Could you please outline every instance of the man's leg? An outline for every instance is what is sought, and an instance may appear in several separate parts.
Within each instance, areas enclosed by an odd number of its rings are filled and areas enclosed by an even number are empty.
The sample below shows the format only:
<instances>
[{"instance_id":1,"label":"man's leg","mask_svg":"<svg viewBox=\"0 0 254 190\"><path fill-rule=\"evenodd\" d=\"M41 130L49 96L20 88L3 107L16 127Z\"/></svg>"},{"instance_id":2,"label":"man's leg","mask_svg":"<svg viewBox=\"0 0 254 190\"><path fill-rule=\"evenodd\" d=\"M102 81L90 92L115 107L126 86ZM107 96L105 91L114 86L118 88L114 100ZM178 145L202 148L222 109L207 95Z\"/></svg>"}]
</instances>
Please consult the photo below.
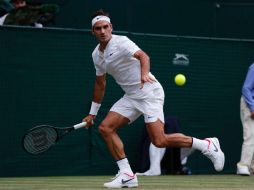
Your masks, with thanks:
<instances>
[{"instance_id":1,"label":"man's leg","mask_svg":"<svg viewBox=\"0 0 254 190\"><path fill-rule=\"evenodd\" d=\"M186 136L180 133L169 134L165 134L164 129L164 124L158 119L157 121L149 123L146 123L146 127L149 135L152 142L155 146L160 148L167 147L191 147L192 145L192 137Z\"/></svg>"},{"instance_id":2,"label":"man's leg","mask_svg":"<svg viewBox=\"0 0 254 190\"><path fill-rule=\"evenodd\" d=\"M111 188L132 187L137 187L138 185L137 177L134 175L127 159L124 150L124 146L122 141L118 135L117 130L124 125L128 124L129 120L129 119L115 112L109 112L105 119L104 119L99 127L99 131L105 141L108 148L110 152L115 159L119 168L119 171L115 178L110 182L104 184L105 187Z\"/></svg>"},{"instance_id":3,"label":"man's leg","mask_svg":"<svg viewBox=\"0 0 254 190\"><path fill-rule=\"evenodd\" d=\"M157 121L149 123L146 123L146 127L151 140L154 145L160 148L165 147L191 147L195 149L199 150L213 162L216 171L220 171L223 169L225 160L224 153L221 151L219 142L217 138L207 138L203 140L202 140L188 136L185 135L180 133L170 134L165 134L164 131L164 124L158 119Z\"/></svg>"},{"instance_id":4,"label":"man's leg","mask_svg":"<svg viewBox=\"0 0 254 190\"><path fill-rule=\"evenodd\" d=\"M124 125L128 124L129 120L129 119L115 112L109 112L105 118L102 122L99 127L99 131L105 141L110 152L114 158L116 160L120 160L126 157L124 150L124 147L122 141L119 137L117 133L116 133L118 129Z\"/></svg>"}]
</instances>

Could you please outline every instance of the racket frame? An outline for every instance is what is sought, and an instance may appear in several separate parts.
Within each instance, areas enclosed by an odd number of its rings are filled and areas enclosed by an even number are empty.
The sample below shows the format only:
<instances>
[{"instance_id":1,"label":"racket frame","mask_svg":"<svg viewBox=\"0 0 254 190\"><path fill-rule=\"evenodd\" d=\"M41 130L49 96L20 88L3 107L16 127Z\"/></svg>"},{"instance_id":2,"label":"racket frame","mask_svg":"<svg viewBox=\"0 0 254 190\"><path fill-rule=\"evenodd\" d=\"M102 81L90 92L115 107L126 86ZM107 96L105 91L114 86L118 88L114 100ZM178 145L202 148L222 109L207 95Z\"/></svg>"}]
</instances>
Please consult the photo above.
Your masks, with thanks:
<instances>
[{"instance_id":1,"label":"racket frame","mask_svg":"<svg viewBox=\"0 0 254 190\"><path fill-rule=\"evenodd\" d=\"M65 128L56 127L49 125L39 125L34 127L30 129L23 135L22 142L22 147L26 152L30 154L35 155L41 154L47 151L53 146L61 139L67 134L74 130L76 130L84 127L88 124L86 122L82 122L82 123L77 124L70 127L63 127ZM31 133L37 129L41 128L45 128L46 127L53 129L56 133L56 138L53 144L52 142L51 145L49 147L42 151L37 153L33 153L29 151L25 148L25 140L27 136L31 134ZM61 131L63 132L60 132Z\"/></svg>"}]
</instances>

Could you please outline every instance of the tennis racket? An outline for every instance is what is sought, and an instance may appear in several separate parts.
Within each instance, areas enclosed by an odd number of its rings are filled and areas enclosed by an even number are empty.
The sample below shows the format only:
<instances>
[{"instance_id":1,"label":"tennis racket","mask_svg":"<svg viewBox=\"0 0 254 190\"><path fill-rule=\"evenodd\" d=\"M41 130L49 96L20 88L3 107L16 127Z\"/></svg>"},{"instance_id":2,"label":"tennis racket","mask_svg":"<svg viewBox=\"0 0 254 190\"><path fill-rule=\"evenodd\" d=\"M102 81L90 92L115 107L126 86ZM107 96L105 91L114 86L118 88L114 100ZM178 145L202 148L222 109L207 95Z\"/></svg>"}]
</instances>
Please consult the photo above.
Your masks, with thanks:
<instances>
[{"instance_id":1,"label":"tennis racket","mask_svg":"<svg viewBox=\"0 0 254 190\"><path fill-rule=\"evenodd\" d=\"M22 143L24 150L29 153L35 155L40 154L48 150L67 134L77 129L79 129L86 126L87 122L83 122L70 127L61 128L48 125L42 125L36 126L27 131L27 133L23 136Z\"/></svg>"}]
</instances>

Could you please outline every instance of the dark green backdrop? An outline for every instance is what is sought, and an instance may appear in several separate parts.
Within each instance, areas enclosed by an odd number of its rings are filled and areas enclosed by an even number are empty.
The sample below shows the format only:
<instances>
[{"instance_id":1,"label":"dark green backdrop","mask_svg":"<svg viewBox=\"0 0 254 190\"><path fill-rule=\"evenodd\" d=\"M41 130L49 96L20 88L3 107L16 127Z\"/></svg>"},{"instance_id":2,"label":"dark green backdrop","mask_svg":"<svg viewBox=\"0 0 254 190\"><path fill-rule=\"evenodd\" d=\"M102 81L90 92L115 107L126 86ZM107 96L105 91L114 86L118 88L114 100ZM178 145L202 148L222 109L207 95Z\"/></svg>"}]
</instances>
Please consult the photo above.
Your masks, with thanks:
<instances>
[{"instance_id":1,"label":"dark green backdrop","mask_svg":"<svg viewBox=\"0 0 254 190\"><path fill-rule=\"evenodd\" d=\"M115 30L134 32L140 32L151 33L184 35L214 37L220 37L243 38L254 39L254 29L253 25L254 15L254 4L253 0L155 0L101 0L78 0L74 1L68 0L27 0L31 2L54 3L59 4L60 10L58 14L57 14L55 26L65 28L89 29L91 26L91 18L92 13L100 8L102 8L109 11Z\"/></svg>"},{"instance_id":2,"label":"dark green backdrop","mask_svg":"<svg viewBox=\"0 0 254 190\"><path fill-rule=\"evenodd\" d=\"M114 82L112 78L108 77L106 97L95 124L94 128L89 130L81 129L66 137L48 152L38 157L26 154L21 147L21 139L26 130L38 124L48 124L63 127L78 123L89 112L95 73L91 57L91 53L96 43L89 31L27 28L1 27L0 32L0 102L1 107L0 160L0 176L55 175L71 175L114 174L118 170L97 131L97 126L112 104L121 97L122 91ZM216 136L221 139L221 145L226 155L226 161L224 173L235 173L235 163L239 160L242 140L242 130L239 118L239 103L241 87L248 67L253 62L254 48L254 41L242 41L219 39L191 38L185 37L152 35L137 33L125 33L151 56L151 69L164 87L166 95L165 108L165 115L173 115L179 117L183 132L201 138L212 136ZM137 160L141 133L143 125L143 117L134 123L119 130L124 141L127 155L135 171L137 167ZM211 164L205 157L198 153L194 153L190 158L189 164L194 173L215 173ZM181 72L188 78L185 86L179 87L174 84L174 75ZM175 61L176 54L185 55Z\"/></svg>"}]
</instances>

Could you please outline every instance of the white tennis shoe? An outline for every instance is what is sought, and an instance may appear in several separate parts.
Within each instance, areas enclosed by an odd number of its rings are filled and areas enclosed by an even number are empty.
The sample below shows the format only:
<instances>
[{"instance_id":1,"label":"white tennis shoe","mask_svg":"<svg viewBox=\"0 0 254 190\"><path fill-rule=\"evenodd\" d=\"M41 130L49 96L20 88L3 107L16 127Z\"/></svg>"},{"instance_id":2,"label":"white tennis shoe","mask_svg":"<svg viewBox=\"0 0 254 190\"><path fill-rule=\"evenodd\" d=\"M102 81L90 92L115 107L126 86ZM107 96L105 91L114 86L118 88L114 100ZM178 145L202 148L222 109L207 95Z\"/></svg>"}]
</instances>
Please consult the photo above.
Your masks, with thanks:
<instances>
[{"instance_id":1,"label":"white tennis shoe","mask_svg":"<svg viewBox=\"0 0 254 190\"><path fill-rule=\"evenodd\" d=\"M136 175L135 174L131 175L127 173L118 172L118 173L113 179L111 182L104 183L104 187L111 188L125 188L138 187L138 180Z\"/></svg>"},{"instance_id":2,"label":"white tennis shoe","mask_svg":"<svg viewBox=\"0 0 254 190\"><path fill-rule=\"evenodd\" d=\"M251 175L249 169L246 165L238 164L237 165L237 175L250 176Z\"/></svg>"},{"instance_id":3,"label":"white tennis shoe","mask_svg":"<svg viewBox=\"0 0 254 190\"><path fill-rule=\"evenodd\" d=\"M148 171L141 173L136 173L137 176L157 176L161 175L161 171L159 170L160 171L156 171L148 170Z\"/></svg>"},{"instance_id":4,"label":"white tennis shoe","mask_svg":"<svg viewBox=\"0 0 254 190\"><path fill-rule=\"evenodd\" d=\"M207 140L209 144L207 149L202 152L205 156L209 158L212 162L216 171L222 171L224 167L225 159L224 153L222 151L220 147L220 144L218 139L214 137L215 138L208 138L204 139Z\"/></svg>"}]
</instances>

